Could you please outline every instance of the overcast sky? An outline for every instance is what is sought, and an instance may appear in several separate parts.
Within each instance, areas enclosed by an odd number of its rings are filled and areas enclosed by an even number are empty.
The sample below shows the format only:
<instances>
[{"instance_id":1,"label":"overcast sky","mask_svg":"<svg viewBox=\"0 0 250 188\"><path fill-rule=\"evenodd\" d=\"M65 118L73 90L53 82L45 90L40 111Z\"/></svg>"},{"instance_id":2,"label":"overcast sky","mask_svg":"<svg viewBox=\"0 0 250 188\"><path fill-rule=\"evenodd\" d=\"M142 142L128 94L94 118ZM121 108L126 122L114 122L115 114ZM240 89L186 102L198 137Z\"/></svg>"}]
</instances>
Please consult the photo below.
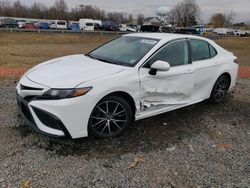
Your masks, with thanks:
<instances>
[{"instance_id":1,"label":"overcast sky","mask_svg":"<svg viewBox=\"0 0 250 188\"><path fill-rule=\"evenodd\" d=\"M107 11L116 11L128 13L131 13L136 16L137 14L142 13L146 16L155 16L156 9L162 6L165 6L170 8L174 6L179 1L169 0L65 0L69 7L70 8L77 6L81 4L88 5L88 4L98 6L98 7ZM244 21L250 21L250 0L196 0L201 8L201 20L207 21L211 14L218 12L229 13L232 9L236 14L235 22ZM19 1L29 6L35 2L40 2L48 6L53 4L55 0L21 0Z\"/></svg>"}]
</instances>

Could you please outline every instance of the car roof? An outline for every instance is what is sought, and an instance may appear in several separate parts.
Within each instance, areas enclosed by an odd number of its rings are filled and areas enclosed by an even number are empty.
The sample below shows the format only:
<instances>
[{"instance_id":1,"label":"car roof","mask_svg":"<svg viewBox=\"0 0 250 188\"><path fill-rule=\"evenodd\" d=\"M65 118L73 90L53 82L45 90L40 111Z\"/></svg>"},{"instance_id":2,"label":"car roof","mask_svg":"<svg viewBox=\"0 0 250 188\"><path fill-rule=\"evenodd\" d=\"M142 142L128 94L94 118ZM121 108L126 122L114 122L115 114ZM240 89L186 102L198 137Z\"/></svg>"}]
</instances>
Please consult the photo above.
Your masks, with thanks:
<instances>
[{"instance_id":1,"label":"car roof","mask_svg":"<svg viewBox=\"0 0 250 188\"><path fill-rule=\"evenodd\" d=\"M203 37L192 35L179 34L165 33L135 33L131 34L127 34L123 36L130 36L139 37L150 38L154 39L167 41L183 38L194 38L204 40L211 41L208 39Z\"/></svg>"}]
</instances>

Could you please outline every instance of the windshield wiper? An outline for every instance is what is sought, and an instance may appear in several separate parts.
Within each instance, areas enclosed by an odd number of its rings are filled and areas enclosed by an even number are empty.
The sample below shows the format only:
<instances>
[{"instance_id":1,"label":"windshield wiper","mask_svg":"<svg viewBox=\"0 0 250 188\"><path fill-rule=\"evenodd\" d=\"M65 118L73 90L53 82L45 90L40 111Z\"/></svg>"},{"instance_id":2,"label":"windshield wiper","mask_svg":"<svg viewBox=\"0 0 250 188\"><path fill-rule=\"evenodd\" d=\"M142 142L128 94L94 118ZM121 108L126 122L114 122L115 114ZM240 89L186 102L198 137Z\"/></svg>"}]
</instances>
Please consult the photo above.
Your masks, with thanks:
<instances>
[{"instance_id":1,"label":"windshield wiper","mask_svg":"<svg viewBox=\"0 0 250 188\"><path fill-rule=\"evenodd\" d=\"M107 63L119 65L119 63L112 61L108 61L110 60L100 58L96 58L97 60L102 61Z\"/></svg>"},{"instance_id":2,"label":"windshield wiper","mask_svg":"<svg viewBox=\"0 0 250 188\"><path fill-rule=\"evenodd\" d=\"M95 57L89 54L87 54L85 55L93 59L101 61L106 63L118 65L129 66L126 64L121 62L117 62L109 60L103 58Z\"/></svg>"},{"instance_id":3,"label":"windshield wiper","mask_svg":"<svg viewBox=\"0 0 250 188\"><path fill-rule=\"evenodd\" d=\"M116 64L118 63L114 62L101 58L93 57L92 55L88 54L86 56L90 57L90 58L104 62L109 63Z\"/></svg>"}]
</instances>

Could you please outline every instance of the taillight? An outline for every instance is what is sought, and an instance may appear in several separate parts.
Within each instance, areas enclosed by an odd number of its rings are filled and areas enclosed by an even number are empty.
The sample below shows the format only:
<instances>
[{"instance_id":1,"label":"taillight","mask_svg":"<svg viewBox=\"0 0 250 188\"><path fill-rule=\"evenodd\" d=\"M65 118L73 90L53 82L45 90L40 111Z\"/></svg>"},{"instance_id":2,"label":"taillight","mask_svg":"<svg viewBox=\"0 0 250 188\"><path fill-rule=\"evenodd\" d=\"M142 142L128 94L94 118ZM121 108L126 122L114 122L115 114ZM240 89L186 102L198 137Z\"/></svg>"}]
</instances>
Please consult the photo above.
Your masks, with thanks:
<instances>
[{"instance_id":1,"label":"taillight","mask_svg":"<svg viewBox=\"0 0 250 188\"><path fill-rule=\"evenodd\" d=\"M235 60L234 58L234 63L239 64L239 59L237 57Z\"/></svg>"}]
</instances>

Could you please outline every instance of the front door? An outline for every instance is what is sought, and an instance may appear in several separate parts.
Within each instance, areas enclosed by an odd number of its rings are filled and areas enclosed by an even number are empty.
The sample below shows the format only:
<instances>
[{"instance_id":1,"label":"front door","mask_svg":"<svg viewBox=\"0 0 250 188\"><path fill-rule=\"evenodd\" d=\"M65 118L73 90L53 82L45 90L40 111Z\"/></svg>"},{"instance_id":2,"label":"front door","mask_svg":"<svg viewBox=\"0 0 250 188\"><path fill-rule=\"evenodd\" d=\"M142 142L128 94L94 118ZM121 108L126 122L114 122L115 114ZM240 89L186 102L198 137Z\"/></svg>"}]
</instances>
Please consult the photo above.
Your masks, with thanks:
<instances>
[{"instance_id":1,"label":"front door","mask_svg":"<svg viewBox=\"0 0 250 188\"><path fill-rule=\"evenodd\" d=\"M185 106L185 104L189 103L192 97L194 82L194 70L189 52L188 44L187 40L180 40L168 44L161 49L141 67L139 71L140 81L140 87L141 111L147 111L163 109L169 109L177 108L180 106ZM157 71L156 75L149 74L150 66L158 60L167 61L171 65L170 70L164 72L162 71Z\"/></svg>"}]
</instances>

